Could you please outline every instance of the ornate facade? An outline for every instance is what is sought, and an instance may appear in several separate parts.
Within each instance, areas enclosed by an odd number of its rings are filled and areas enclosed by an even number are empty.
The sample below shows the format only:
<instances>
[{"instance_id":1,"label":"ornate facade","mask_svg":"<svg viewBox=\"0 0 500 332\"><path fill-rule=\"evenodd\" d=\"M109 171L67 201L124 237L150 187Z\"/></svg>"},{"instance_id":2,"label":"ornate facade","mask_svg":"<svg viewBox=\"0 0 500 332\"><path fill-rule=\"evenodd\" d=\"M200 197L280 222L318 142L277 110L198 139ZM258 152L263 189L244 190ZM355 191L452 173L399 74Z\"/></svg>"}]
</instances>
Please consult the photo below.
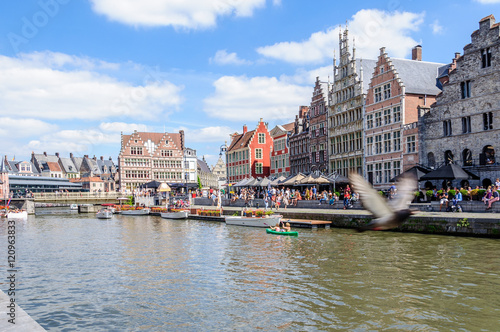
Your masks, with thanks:
<instances>
[{"instance_id":1,"label":"ornate facade","mask_svg":"<svg viewBox=\"0 0 500 332\"><path fill-rule=\"evenodd\" d=\"M321 82L317 76L309 111L310 118L309 145L310 171L319 171L324 173L328 173L328 135L327 131L328 127L327 117L328 111L328 105L329 83Z\"/></svg>"},{"instance_id":2,"label":"ornate facade","mask_svg":"<svg viewBox=\"0 0 500 332\"><path fill-rule=\"evenodd\" d=\"M289 138L290 151L289 154L291 176L300 173L298 172L306 173L310 172L309 142L309 106L300 106L298 115L296 115L293 131Z\"/></svg>"}]
</instances>

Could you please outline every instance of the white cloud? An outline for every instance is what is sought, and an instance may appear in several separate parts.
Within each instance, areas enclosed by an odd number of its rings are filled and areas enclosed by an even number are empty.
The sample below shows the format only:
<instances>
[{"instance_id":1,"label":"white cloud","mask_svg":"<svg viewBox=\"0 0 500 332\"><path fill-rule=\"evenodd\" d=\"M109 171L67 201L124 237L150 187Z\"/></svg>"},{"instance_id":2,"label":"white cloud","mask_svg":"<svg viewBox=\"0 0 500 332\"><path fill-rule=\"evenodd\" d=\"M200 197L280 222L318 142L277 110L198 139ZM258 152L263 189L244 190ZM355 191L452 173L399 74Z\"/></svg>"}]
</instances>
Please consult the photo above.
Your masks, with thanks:
<instances>
[{"instance_id":1,"label":"white cloud","mask_svg":"<svg viewBox=\"0 0 500 332\"><path fill-rule=\"evenodd\" d=\"M0 137L20 138L24 138L52 132L58 129L58 126L45 122L36 119L22 118L0 117Z\"/></svg>"},{"instance_id":2,"label":"white cloud","mask_svg":"<svg viewBox=\"0 0 500 332\"><path fill-rule=\"evenodd\" d=\"M293 119L297 110L300 105L309 105L313 87L303 87L285 82L273 77L260 77L248 78L244 76L237 77L233 76L224 76L214 82L215 91L214 95L204 100L204 111L211 116L218 118L235 121L252 120L258 121L259 117L268 120L279 119L288 120Z\"/></svg>"},{"instance_id":3,"label":"white cloud","mask_svg":"<svg viewBox=\"0 0 500 332\"><path fill-rule=\"evenodd\" d=\"M500 3L500 0L475 0L475 1L480 3L483 4L496 4Z\"/></svg>"},{"instance_id":4,"label":"white cloud","mask_svg":"<svg viewBox=\"0 0 500 332\"><path fill-rule=\"evenodd\" d=\"M134 119L149 120L157 119L160 114L164 116L171 112L175 111L182 101L180 94L181 88L165 80L157 80L139 85L135 85L95 71L85 69L91 67L93 63L109 69L112 65L105 65L101 62L57 53L47 52L27 55L23 55L19 58L0 56L0 90L2 94L0 101L0 107L20 117L33 117L47 119L80 119L87 120L104 119L108 117L123 116ZM76 67L70 70L60 68L68 65Z\"/></svg>"},{"instance_id":5,"label":"white cloud","mask_svg":"<svg viewBox=\"0 0 500 332\"><path fill-rule=\"evenodd\" d=\"M148 132L149 130L148 126L143 124L128 123L120 122L104 122L99 125L99 129L103 131L112 132L122 132L126 134L130 134L131 133L135 130L139 132Z\"/></svg>"},{"instance_id":6,"label":"white cloud","mask_svg":"<svg viewBox=\"0 0 500 332\"><path fill-rule=\"evenodd\" d=\"M92 9L96 12L104 15L110 19L125 24L135 26L173 26L174 28L197 29L204 29L216 26L217 17L225 16L248 17L253 15L254 10L265 7L266 0L192 0L188 1L178 0L144 0L140 1L132 0L91 0L92 4ZM276 6L280 2L275 0L274 3Z\"/></svg>"},{"instance_id":7,"label":"white cloud","mask_svg":"<svg viewBox=\"0 0 500 332\"><path fill-rule=\"evenodd\" d=\"M434 34L438 34L442 33L443 29L443 26L440 25L438 20L436 20L429 26L431 26L433 33Z\"/></svg>"},{"instance_id":8,"label":"white cloud","mask_svg":"<svg viewBox=\"0 0 500 332\"><path fill-rule=\"evenodd\" d=\"M89 154L93 151L97 150L96 146L107 144L119 144L120 140L120 133L115 133L109 134L97 129L91 128L90 129L78 130L64 130L43 135L39 139L30 141L27 145L28 148L34 151L56 151L62 154L66 154L73 153L77 155Z\"/></svg>"},{"instance_id":9,"label":"white cloud","mask_svg":"<svg viewBox=\"0 0 500 332\"><path fill-rule=\"evenodd\" d=\"M188 144L192 142L197 142L195 143L204 142L223 142L229 140L229 134L230 134L236 131L226 126L213 126L209 127L206 127L198 129L191 129L184 127L178 129L184 130L187 143Z\"/></svg>"},{"instance_id":10,"label":"white cloud","mask_svg":"<svg viewBox=\"0 0 500 332\"><path fill-rule=\"evenodd\" d=\"M395 12L388 12L375 9L366 9L356 12L348 23L350 45L352 48L352 39L355 38L356 52L356 57L375 59L378 55L378 51L383 45L392 57L405 57L418 42L409 36L412 31L418 31L423 22L425 13ZM296 64L320 63L333 57L333 50L338 47L339 27L333 27L326 30L313 33L308 40L297 42L282 42L258 48L257 52L264 56Z\"/></svg>"},{"instance_id":11,"label":"white cloud","mask_svg":"<svg viewBox=\"0 0 500 332\"><path fill-rule=\"evenodd\" d=\"M220 65L240 65L249 64L250 62L239 58L237 54L233 52L234 53L229 53L228 54L226 50L221 50L217 51L214 57L209 59L209 63L214 63Z\"/></svg>"}]
</instances>

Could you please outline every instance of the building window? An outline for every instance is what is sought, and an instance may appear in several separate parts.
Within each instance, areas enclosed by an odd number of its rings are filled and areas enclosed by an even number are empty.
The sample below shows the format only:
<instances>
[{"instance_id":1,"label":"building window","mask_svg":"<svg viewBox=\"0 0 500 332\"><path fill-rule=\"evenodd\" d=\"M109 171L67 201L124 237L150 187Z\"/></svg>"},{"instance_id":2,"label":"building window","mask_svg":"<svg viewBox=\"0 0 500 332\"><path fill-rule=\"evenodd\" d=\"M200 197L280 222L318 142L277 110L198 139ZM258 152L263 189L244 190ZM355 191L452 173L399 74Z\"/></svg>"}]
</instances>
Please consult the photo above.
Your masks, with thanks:
<instances>
[{"instance_id":1,"label":"building window","mask_svg":"<svg viewBox=\"0 0 500 332\"><path fill-rule=\"evenodd\" d=\"M398 106L393 108L393 117L394 121L392 122L400 122L401 120L401 111L400 106Z\"/></svg>"},{"instance_id":2,"label":"building window","mask_svg":"<svg viewBox=\"0 0 500 332\"><path fill-rule=\"evenodd\" d=\"M407 137L407 153L411 153L416 151L416 137L413 135Z\"/></svg>"},{"instance_id":3,"label":"building window","mask_svg":"<svg viewBox=\"0 0 500 332\"><path fill-rule=\"evenodd\" d=\"M462 118L462 132L465 133L470 133L471 131L471 120L470 116L467 116Z\"/></svg>"},{"instance_id":4,"label":"building window","mask_svg":"<svg viewBox=\"0 0 500 332\"><path fill-rule=\"evenodd\" d=\"M467 81L461 82L461 98L463 99L470 98L471 92L471 81L469 80Z\"/></svg>"},{"instance_id":5,"label":"building window","mask_svg":"<svg viewBox=\"0 0 500 332\"><path fill-rule=\"evenodd\" d=\"M379 154L382 153L382 135L379 135L375 136L375 154Z\"/></svg>"},{"instance_id":6,"label":"building window","mask_svg":"<svg viewBox=\"0 0 500 332\"><path fill-rule=\"evenodd\" d=\"M435 158L433 153L431 152L430 151L427 155L427 161L428 165L430 168L434 168L435 166Z\"/></svg>"},{"instance_id":7,"label":"building window","mask_svg":"<svg viewBox=\"0 0 500 332\"><path fill-rule=\"evenodd\" d=\"M138 147L132 146L131 149L131 155L140 155L144 154L142 152L142 150L143 152L142 147Z\"/></svg>"},{"instance_id":8,"label":"building window","mask_svg":"<svg viewBox=\"0 0 500 332\"><path fill-rule=\"evenodd\" d=\"M394 176L397 176L401 174L401 161L394 161L393 164L393 170Z\"/></svg>"},{"instance_id":9,"label":"building window","mask_svg":"<svg viewBox=\"0 0 500 332\"><path fill-rule=\"evenodd\" d=\"M256 174L262 174L263 172L263 163L256 163L255 170Z\"/></svg>"},{"instance_id":10,"label":"building window","mask_svg":"<svg viewBox=\"0 0 500 332\"><path fill-rule=\"evenodd\" d=\"M262 159L262 149L255 149L255 158L258 159Z\"/></svg>"},{"instance_id":11,"label":"building window","mask_svg":"<svg viewBox=\"0 0 500 332\"><path fill-rule=\"evenodd\" d=\"M393 133L394 145L394 151L400 151L401 149L401 132L399 131L397 131Z\"/></svg>"},{"instance_id":12,"label":"building window","mask_svg":"<svg viewBox=\"0 0 500 332\"><path fill-rule=\"evenodd\" d=\"M374 89L375 101L376 102L380 102L382 99L382 93L381 89L383 88L380 87L378 87Z\"/></svg>"},{"instance_id":13,"label":"building window","mask_svg":"<svg viewBox=\"0 0 500 332\"><path fill-rule=\"evenodd\" d=\"M385 84L384 87L384 99L388 99L391 98L391 89L390 89L391 87L390 82L389 84Z\"/></svg>"},{"instance_id":14,"label":"building window","mask_svg":"<svg viewBox=\"0 0 500 332\"><path fill-rule=\"evenodd\" d=\"M444 155L445 159L445 163L446 165L451 164L453 163L454 157L453 153L449 150L447 150Z\"/></svg>"},{"instance_id":15,"label":"building window","mask_svg":"<svg viewBox=\"0 0 500 332\"><path fill-rule=\"evenodd\" d=\"M376 164L375 165L375 182L377 183L381 183L382 181L382 164L380 163Z\"/></svg>"},{"instance_id":16,"label":"building window","mask_svg":"<svg viewBox=\"0 0 500 332\"><path fill-rule=\"evenodd\" d=\"M258 136L258 143L261 144L265 144L266 142L266 138L264 133L259 133Z\"/></svg>"},{"instance_id":17,"label":"building window","mask_svg":"<svg viewBox=\"0 0 500 332\"><path fill-rule=\"evenodd\" d=\"M490 48L486 48L481 50L481 67L483 68L490 67L491 65L491 52Z\"/></svg>"},{"instance_id":18,"label":"building window","mask_svg":"<svg viewBox=\"0 0 500 332\"><path fill-rule=\"evenodd\" d=\"M384 152L387 153L391 152L391 133L385 133L384 136Z\"/></svg>"},{"instance_id":19,"label":"building window","mask_svg":"<svg viewBox=\"0 0 500 332\"><path fill-rule=\"evenodd\" d=\"M391 123L391 111L390 109L386 109L385 111L384 109L384 122L386 125Z\"/></svg>"},{"instance_id":20,"label":"building window","mask_svg":"<svg viewBox=\"0 0 500 332\"><path fill-rule=\"evenodd\" d=\"M384 182L387 183L390 181L391 175L391 162L385 162L384 165Z\"/></svg>"},{"instance_id":21,"label":"building window","mask_svg":"<svg viewBox=\"0 0 500 332\"><path fill-rule=\"evenodd\" d=\"M493 129L493 113L491 112L487 112L489 113L483 113L483 122L484 130L489 130Z\"/></svg>"},{"instance_id":22,"label":"building window","mask_svg":"<svg viewBox=\"0 0 500 332\"><path fill-rule=\"evenodd\" d=\"M375 113L375 127L380 127L382 124L382 112L379 112Z\"/></svg>"},{"instance_id":23,"label":"building window","mask_svg":"<svg viewBox=\"0 0 500 332\"><path fill-rule=\"evenodd\" d=\"M443 135L446 136L451 136L452 134L451 120L446 120L444 121L443 122Z\"/></svg>"},{"instance_id":24,"label":"building window","mask_svg":"<svg viewBox=\"0 0 500 332\"><path fill-rule=\"evenodd\" d=\"M484 159L484 163L482 164L495 164L496 159L495 158L495 151L493 147L494 146L488 145L483 148Z\"/></svg>"},{"instance_id":25,"label":"building window","mask_svg":"<svg viewBox=\"0 0 500 332\"><path fill-rule=\"evenodd\" d=\"M373 155L373 137L367 137L367 149L366 154L369 155Z\"/></svg>"},{"instance_id":26,"label":"building window","mask_svg":"<svg viewBox=\"0 0 500 332\"><path fill-rule=\"evenodd\" d=\"M368 116L367 114L367 129L369 129L373 128L373 114L369 114Z\"/></svg>"},{"instance_id":27,"label":"building window","mask_svg":"<svg viewBox=\"0 0 500 332\"><path fill-rule=\"evenodd\" d=\"M467 149L464 149L462 153L463 161L463 165L466 166L472 166L473 162L472 158L472 154L471 150Z\"/></svg>"}]
</instances>

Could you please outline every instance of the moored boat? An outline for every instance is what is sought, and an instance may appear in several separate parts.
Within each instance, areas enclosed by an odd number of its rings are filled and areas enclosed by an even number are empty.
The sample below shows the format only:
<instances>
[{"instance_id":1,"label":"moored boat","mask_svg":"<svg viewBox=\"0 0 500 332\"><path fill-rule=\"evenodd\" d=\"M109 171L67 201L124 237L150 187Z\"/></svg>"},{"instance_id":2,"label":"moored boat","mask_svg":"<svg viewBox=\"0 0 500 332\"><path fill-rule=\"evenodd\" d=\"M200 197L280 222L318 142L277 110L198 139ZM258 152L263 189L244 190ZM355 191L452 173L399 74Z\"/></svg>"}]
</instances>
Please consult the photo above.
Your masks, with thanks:
<instances>
[{"instance_id":1,"label":"moored boat","mask_svg":"<svg viewBox=\"0 0 500 332\"><path fill-rule=\"evenodd\" d=\"M225 219L226 224L231 225L247 226L254 227L260 227L267 228L275 226L281 221L282 215L273 215L269 216L257 217L235 216L226 216Z\"/></svg>"},{"instance_id":2,"label":"moored boat","mask_svg":"<svg viewBox=\"0 0 500 332\"><path fill-rule=\"evenodd\" d=\"M27 211L23 210L19 210L17 211L8 211L7 214L7 219L19 219L26 220L28 217Z\"/></svg>"},{"instance_id":3,"label":"moored boat","mask_svg":"<svg viewBox=\"0 0 500 332\"><path fill-rule=\"evenodd\" d=\"M76 204L71 204L70 206L70 210L78 210L78 205Z\"/></svg>"},{"instance_id":4,"label":"moored boat","mask_svg":"<svg viewBox=\"0 0 500 332\"><path fill-rule=\"evenodd\" d=\"M122 209L121 212L122 215L149 215L150 211L150 209L148 208L140 208L136 209Z\"/></svg>"},{"instance_id":5,"label":"moored boat","mask_svg":"<svg viewBox=\"0 0 500 332\"><path fill-rule=\"evenodd\" d=\"M101 209L96 213L96 217L99 219L111 219L113 215L113 211L112 211L108 209Z\"/></svg>"},{"instance_id":6,"label":"moored boat","mask_svg":"<svg viewBox=\"0 0 500 332\"><path fill-rule=\"evenodd\" d=\"M281 235L296 236L298 236L298 232L296 231L276 231L269 228L267 228L266 231L266 233Z\"/></svg>"},{"instance_id":7,"label":"moored boat","mask_svg":"<svg viewBox=\"0 0 500 332\"><path fill-rule=\"evenodd\" d=\"M188 217L188 211L186 210L178 210L180 211L162 212L161 211L161 216L162 218L171 219L187 219Z\"/></svg>"}]
</instances>

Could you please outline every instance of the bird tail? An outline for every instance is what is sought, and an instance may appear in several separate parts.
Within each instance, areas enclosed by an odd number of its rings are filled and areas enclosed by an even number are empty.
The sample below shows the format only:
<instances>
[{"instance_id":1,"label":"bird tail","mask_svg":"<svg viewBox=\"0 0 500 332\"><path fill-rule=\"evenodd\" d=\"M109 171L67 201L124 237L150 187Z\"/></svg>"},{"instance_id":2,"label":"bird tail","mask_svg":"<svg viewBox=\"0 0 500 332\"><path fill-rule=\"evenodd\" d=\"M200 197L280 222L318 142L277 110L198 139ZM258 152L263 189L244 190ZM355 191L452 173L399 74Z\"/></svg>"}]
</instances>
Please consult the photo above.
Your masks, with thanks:
<instances>
[{"instance_id":1,"label":"bird tail","mask_svg":"<svg viewBox=\"0 0 500 332\"><path fill-rule=\"evenodd\" d=\"M359 232L363 232L369 230L371 230L373 226L373 223L370 223L366 224L355 229Z\"/></svg>"}]
</instances>

